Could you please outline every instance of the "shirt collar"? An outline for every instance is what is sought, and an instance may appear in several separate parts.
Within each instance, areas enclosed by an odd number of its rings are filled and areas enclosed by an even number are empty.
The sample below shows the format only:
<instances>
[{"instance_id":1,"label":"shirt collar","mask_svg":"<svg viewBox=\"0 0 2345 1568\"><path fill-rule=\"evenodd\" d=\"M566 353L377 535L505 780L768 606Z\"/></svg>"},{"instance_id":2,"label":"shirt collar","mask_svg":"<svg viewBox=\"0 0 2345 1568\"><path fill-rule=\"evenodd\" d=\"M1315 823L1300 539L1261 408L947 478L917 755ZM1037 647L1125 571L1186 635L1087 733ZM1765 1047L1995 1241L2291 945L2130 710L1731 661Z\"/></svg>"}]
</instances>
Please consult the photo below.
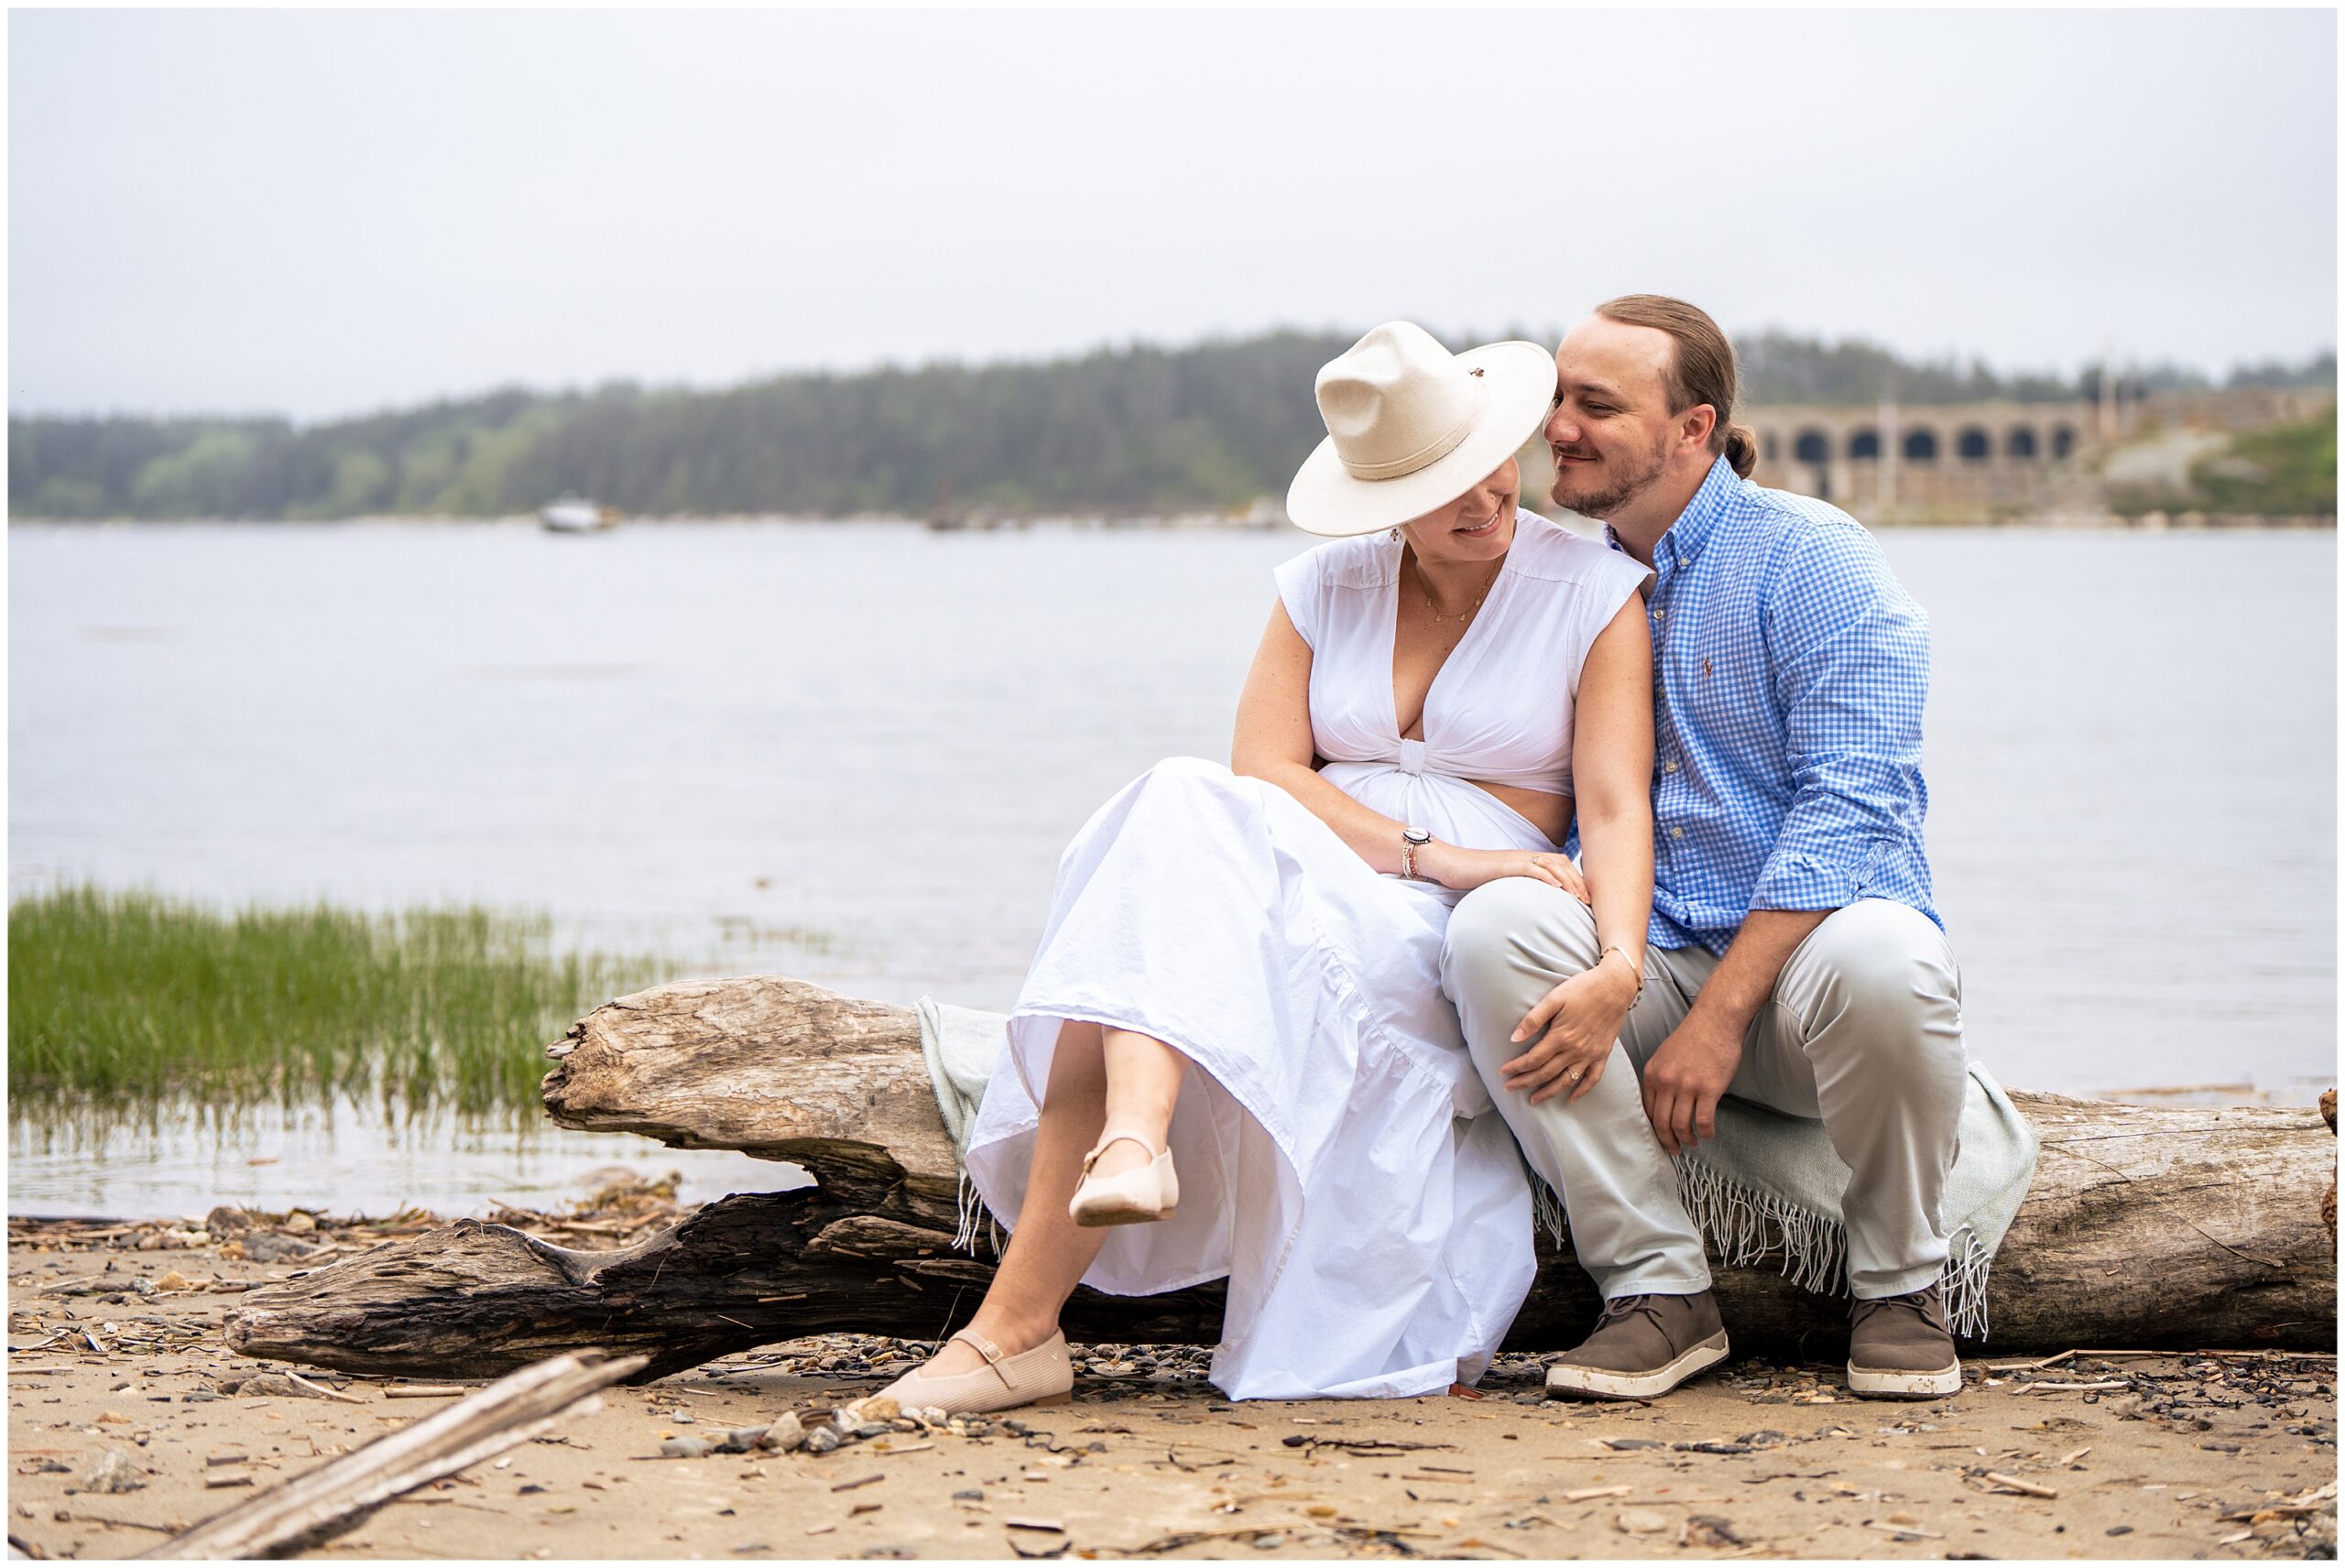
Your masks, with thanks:
<instances>
[{"instance_id":1,"label":"shirt collar","mask_svg":"<svg viewBox=\"0 0 2345 1568\"><path fill-rule=\"evenodd\" d=\"M1654 565L1657 570L1667 561L1681 570L1696 560L1741 482L1724 455L1718 457L1690 502L1654 547ZM1608 540L1618 550L1619 541L1608 523L1604 528Z\"/></svg>"}]
</instances>

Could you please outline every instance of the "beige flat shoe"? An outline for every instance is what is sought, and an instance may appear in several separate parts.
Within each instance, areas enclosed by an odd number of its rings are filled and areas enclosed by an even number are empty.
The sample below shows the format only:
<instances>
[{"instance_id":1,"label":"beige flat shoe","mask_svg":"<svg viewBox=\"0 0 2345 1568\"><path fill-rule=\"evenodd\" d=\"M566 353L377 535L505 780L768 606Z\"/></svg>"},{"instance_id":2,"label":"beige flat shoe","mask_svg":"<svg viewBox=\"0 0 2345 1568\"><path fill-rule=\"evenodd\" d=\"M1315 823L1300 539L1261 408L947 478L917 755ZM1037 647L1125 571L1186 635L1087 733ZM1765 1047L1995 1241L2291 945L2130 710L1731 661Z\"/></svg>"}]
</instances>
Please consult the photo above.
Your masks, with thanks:
<instances>
[{"instance_id":1,"label":"beige flat shoe","mask_svg":"<svg viewBox=\"0 0 2345 1568\"><path fill-rule=\"evenodd\" d=\"M1118 1141L1132 1141L1150 1150L1155 1146L1136 1132L1109 1127L1082 1162L1083 1179L1069 1203L1070 1215L1078 1225L1092 1227L1157 1221L1175 1214L1179 1186L1168 1148L1156 1151L1151 1164L1109 1177L1093 1175L1094 1166L1107 1148Z\"/></svg>"},{"instance_id":2,"label":"beige flat shoe","mask_svg":"<svg viewBox=\"0 0 2345 1568\"><path fill-rule=\"evenodd\" d=\"M987 1367L970 1373L933 1377L916 1371L900 1377L881 1391L907 1410L942 1407L948 1415L986 1413L1030 1405L1050 1406L1071 1401L1073 1376L1068 1347L1060 1331L1034 1348L1006 1357L987 1337L965 1328L947 1339L966 1342L985 1358Z\"/></svg>"}]
</instances>

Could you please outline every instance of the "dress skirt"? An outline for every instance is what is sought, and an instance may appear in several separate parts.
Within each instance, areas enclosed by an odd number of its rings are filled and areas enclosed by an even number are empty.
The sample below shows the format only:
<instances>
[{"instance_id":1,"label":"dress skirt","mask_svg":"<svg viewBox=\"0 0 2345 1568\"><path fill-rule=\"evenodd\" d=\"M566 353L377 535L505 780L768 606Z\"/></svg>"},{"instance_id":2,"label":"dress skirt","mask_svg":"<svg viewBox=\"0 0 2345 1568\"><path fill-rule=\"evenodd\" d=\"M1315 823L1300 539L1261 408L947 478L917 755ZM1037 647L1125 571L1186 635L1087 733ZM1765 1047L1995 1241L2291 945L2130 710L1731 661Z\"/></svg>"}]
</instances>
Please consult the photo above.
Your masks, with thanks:
<instances>
[{"instance_id":1,"label":"dress skirt","mask_svg":"<svg viewBox=\"0 0 2345 1568\"><path fill-rule=\"evenodd\" d=\"M1281 788L1194 758L1161 763L1100 808L1062 856L1045 934L1008 1025L1008 1047L988 1084L965 1160L974 1185L998 1221L1013 1225L1022 1199L1041 1103L1062 1021L1085 1020L1158 1037L1191 1062L1169 1134L1182 1196L1172 1219L1113 1228L1084 1282L1107 1293L1144 1295L1228 1277L1227 1307L1211 1378L1231 1399L1422 1396L1479 1378L1529 1290L1534 1271L1531 1192L1516 1146L1474 1070L1439 977L1441 942L1454 893L1376 874L1324 822Z\"/></svg>"}]
</instances>

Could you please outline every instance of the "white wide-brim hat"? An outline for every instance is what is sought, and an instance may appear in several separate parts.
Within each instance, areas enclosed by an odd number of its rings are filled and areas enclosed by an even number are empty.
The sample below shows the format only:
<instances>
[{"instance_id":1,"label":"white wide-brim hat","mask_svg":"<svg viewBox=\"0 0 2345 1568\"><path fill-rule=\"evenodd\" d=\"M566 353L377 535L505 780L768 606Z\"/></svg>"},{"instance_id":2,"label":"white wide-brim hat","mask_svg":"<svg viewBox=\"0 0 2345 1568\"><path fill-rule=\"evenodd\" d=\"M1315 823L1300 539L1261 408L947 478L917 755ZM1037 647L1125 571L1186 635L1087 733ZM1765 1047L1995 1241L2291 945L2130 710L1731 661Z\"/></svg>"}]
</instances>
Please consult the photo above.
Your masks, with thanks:
<instances>
[{"instance_id":1,"label":"white wide-brim hat","mask_svg":"<svg viewBox=\"0 0 2345 1568\"><path fill-rule=\"evenodd\" d=\"M1517 452L1542 426L1552 406L1557 380L1554 360L1541 344L1517 341L1487 345L1453 355L1426 331L1408 321L1380 325L1318 373L1316 397L1329 435L1303 464L1287 492L1286 511L1293 524L1316 535L1337 537L1369 533L1410 522L1456 500Z\"/></svg>"}]
</instances>

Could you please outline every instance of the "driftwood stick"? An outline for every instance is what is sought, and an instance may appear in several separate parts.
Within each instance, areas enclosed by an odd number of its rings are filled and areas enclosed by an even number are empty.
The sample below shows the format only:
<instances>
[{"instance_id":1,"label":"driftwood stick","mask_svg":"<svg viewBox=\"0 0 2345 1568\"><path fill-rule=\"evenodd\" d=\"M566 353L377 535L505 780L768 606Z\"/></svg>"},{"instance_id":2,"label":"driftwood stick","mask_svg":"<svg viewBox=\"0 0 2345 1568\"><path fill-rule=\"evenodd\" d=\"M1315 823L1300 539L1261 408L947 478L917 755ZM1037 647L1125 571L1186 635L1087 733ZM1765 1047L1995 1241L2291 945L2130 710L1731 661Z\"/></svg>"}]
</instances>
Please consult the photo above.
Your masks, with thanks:
<instances>
[{"instance_id":1,"label":"driftwood stick","mask_svg":"<svg viewBox=\"0 0 2345 1568\"><path fill-rule=\"evenodd\" d=\"M641 1369L641 1357L611 1358L591 1350L537 1362L446 1409L255 1496L238 1506L174 1537L141 1556L157 1559L248 1559L281 1556L330 1540L354 1528L384 1503L431 1482L453 1475L547 1431L603 1388Z\"/></svg>"},{"instance_id":2,"label":"driftwood stick","mask_svg":"<svg viewBox=\"0 0 2345 1568\"><path fill-rule=\"evenodd\" d=\"M581 1344L642 1353L647 1378L777 1340L843 1329L931 1339L965 1322L993 1270L988 1245L975 1258L952 1251L958 1166L932 1096L912 1009L840 996L800 981L754 977L664 985L599 1007L554 1045L543 1097L552 1119L568 1127L640 1132L673 1146L735 1149L805 1167L815 1185L721 1200L674 1229L619 1251L571 1251L500 1226L461 1221L245 1296L228 1325L229 1344L244 1353L376 1373L485 1376ZM2013 1093L2045 1144L2032 1189L1995 1262L1988 1302L1998 1352L2056 1351L2078 1345L2326 1347L2336 1334L2333 1236L2320 1211L2336 1170L2336 1138L2315 1111L2284 1107L2154 1108ZM1737 1347L1832 1354L1845 1339L1845 1303L1800 1291L1767 1265L1713 1270ZM1223 1290L1216 1285L1136 1300L1078 1290L1063 1320L1075 1341L1213 1343L1218 1336ZM1540 1276L1507 1342L1517 1349L1553 1349L1576 1342L1598 1310L1594 1286L1568 1251L1540 1241Z\"/></svg>"}]
</instances>

